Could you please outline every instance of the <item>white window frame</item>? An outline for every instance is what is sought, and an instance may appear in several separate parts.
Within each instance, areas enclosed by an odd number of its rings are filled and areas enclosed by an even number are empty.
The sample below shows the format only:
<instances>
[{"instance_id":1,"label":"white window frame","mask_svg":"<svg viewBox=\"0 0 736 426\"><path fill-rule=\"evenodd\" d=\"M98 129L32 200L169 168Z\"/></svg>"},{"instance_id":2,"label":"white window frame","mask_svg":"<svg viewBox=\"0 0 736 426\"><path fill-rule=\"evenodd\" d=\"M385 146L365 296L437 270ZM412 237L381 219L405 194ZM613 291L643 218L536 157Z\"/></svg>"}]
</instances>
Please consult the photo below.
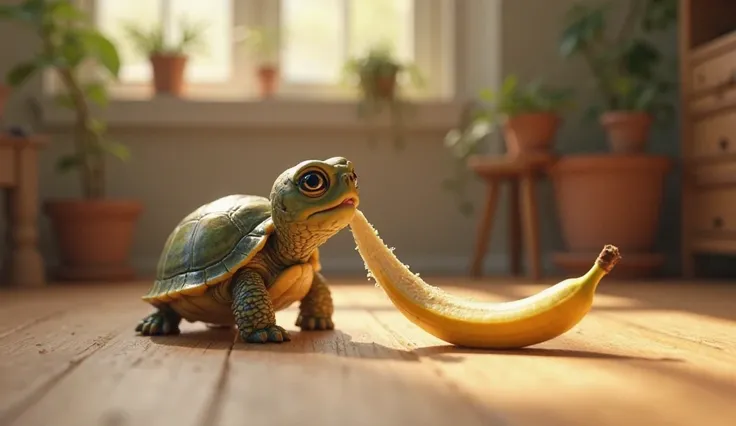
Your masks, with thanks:
<instances>
[{"instance_id":1,"label":"white window frame","mask_svg":"<svg viewBox=\"0 0 736 426\"><path fill-rule=\"evenodd\" d=\"M455 0L414 0L414 62L420 69L426 83L425 87L419 90L410 87L402 88L402 96L411 99L447 99L454 96L455 28ZM258 99L255 71L257 63L243 43L233 43L232 72L229 80L221 83L188 83L185 98L213 101L253 100ZM266 26L279 28L280 0L233 0L233 28L240 26ZM280 80L276 99L303 99L316 100L355 99L358 95L357 89L336 85L299 85ZM115 82L110 84L109 91L114 99L147 99L154 92L150 83ZM96 21L96 0L72 0L90 14L91 18ZM53 91L58 85L54 82L49 82Z\"/></svg>"}]
</instances>

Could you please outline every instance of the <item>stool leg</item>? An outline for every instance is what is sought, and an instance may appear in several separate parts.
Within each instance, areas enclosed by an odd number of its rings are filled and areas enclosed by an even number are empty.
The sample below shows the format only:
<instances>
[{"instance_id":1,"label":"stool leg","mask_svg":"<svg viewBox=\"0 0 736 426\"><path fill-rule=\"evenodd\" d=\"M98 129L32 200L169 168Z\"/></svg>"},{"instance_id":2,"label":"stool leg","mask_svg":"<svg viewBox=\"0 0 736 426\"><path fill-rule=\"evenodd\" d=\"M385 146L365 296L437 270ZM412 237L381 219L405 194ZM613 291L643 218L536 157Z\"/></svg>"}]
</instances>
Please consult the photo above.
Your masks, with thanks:
<instances>
[{"instance_id":1,"label":"stool leg","mask_svg":"<svg viewBox=\"0 0 736 426\"><path fill-rule=\"evenodd\" d=\"M489 239L493 224L493 218L497 204L499 185L497 181L491 181L487 183L486 194L486 201L483 215L478 224L478 229L473 259L471 269L471 275L475 277L482 277L483 260L486 253Z\"/></svg>"},{"instance_id":2,"label":"stool leg","mask_svg":"<svg viewBox=\"0 0 736 426\"><path fill-rule=\"evenodd\" d=\"M519 184L517 180L512 180L509 185L509 215L508 219L509 245L509 263L511 276L519 276L521 269L521 250L522 246L521 241L522 236L521 229L519 190Z\"/></svg>"},{"instance_id":3,"label":"stool leg","mask_svg":"<svg viewBox=\"0 0 736 426\"><path fill-rule=\"evenodd\" d=\"M530 173L522 177L521 186L521 201L524 229L524 237L529 267L530 274L533 279L539 279L541 275L541 271L539 247L538 206L537 208L536 187L534 178Z\"/></svg>"}]
</instances>

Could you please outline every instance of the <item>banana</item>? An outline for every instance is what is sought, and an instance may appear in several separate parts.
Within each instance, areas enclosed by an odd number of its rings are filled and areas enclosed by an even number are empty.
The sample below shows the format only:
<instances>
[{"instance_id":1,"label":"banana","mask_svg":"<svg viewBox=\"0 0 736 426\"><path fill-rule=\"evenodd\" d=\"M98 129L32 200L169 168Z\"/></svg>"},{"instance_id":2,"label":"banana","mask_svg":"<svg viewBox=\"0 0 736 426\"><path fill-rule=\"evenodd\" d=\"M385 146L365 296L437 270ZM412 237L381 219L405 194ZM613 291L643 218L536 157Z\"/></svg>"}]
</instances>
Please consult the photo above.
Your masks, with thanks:
<instances>
[{"instance_id":1,"label":"banana","mask_svg":"<svg viewBox=\"0 0 736 426\"><path fill-rule=\"evenodd\" d=\"M617 248L607 244L588 272L583 276L566 279L527 298L505 302L484 302L456 296L426 283L402 264L382 240L360 210L356 212L350 227L359 252L369 273L383 289L397 309L408 319L425 331L444 341L458 346L489 349L516 349L541 343L559 336L578 324L591 309L596 289L601 279L612 270L621 257Z\"/></svg>"}]
</instances>

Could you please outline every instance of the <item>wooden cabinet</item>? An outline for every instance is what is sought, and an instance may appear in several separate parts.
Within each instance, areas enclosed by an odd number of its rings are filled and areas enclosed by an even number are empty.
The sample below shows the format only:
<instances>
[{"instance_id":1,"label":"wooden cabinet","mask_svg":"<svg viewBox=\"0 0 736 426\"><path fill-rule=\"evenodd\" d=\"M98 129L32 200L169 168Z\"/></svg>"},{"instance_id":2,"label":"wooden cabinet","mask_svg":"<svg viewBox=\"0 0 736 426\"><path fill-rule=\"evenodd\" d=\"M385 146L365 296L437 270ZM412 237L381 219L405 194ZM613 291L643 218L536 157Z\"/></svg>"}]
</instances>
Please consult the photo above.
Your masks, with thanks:
<instances>
[{"instance_id":1,"label":"wooden cabinet","mask_svg":"<svg viewBox=\"0 0 736 426\"><path fill-rule=\"evenodd\" d=\"M701 253L736 255L736 0L680 0L679 49L681 80L681 126L683 165L682 227L683 274L688 277L694 276L694 255Z\"/></svg>"}]
</instances>

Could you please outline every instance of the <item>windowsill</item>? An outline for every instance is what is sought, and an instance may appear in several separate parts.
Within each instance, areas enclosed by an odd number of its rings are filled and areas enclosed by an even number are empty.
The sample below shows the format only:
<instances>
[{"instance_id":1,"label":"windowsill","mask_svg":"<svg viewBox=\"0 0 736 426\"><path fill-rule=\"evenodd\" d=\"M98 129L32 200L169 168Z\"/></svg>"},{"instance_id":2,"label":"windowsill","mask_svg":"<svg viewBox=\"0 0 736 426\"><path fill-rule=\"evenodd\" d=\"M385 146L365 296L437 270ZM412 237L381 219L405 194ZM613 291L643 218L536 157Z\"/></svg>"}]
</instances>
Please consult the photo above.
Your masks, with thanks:
<instances>
[{"instance_id":1,"label":"windowsill","mask_svg":"<svg viewBox=\"0 0 736 426\"><path fill-rule=\"evenodd\" d=\"M324 100L297 98L218 100L193 99L160 96L147 99L114 99L106 108L95 111L96 116L106 121L109 128L185 128L226 129L241 128L265 130L365 130L368 122L357 115L357 101L345 100ZM461 102L436 100L407 101L411 109L405 114L404 129L413 132L444 132L457 125L462 107ZM56 105L51 98L44 98L40 105L44 124L50 128L65 128L74 123L74 112ZM373 119L375 128L389 128L391 115L386 110L380 118Z\"/></svg>"}]
</instances>

